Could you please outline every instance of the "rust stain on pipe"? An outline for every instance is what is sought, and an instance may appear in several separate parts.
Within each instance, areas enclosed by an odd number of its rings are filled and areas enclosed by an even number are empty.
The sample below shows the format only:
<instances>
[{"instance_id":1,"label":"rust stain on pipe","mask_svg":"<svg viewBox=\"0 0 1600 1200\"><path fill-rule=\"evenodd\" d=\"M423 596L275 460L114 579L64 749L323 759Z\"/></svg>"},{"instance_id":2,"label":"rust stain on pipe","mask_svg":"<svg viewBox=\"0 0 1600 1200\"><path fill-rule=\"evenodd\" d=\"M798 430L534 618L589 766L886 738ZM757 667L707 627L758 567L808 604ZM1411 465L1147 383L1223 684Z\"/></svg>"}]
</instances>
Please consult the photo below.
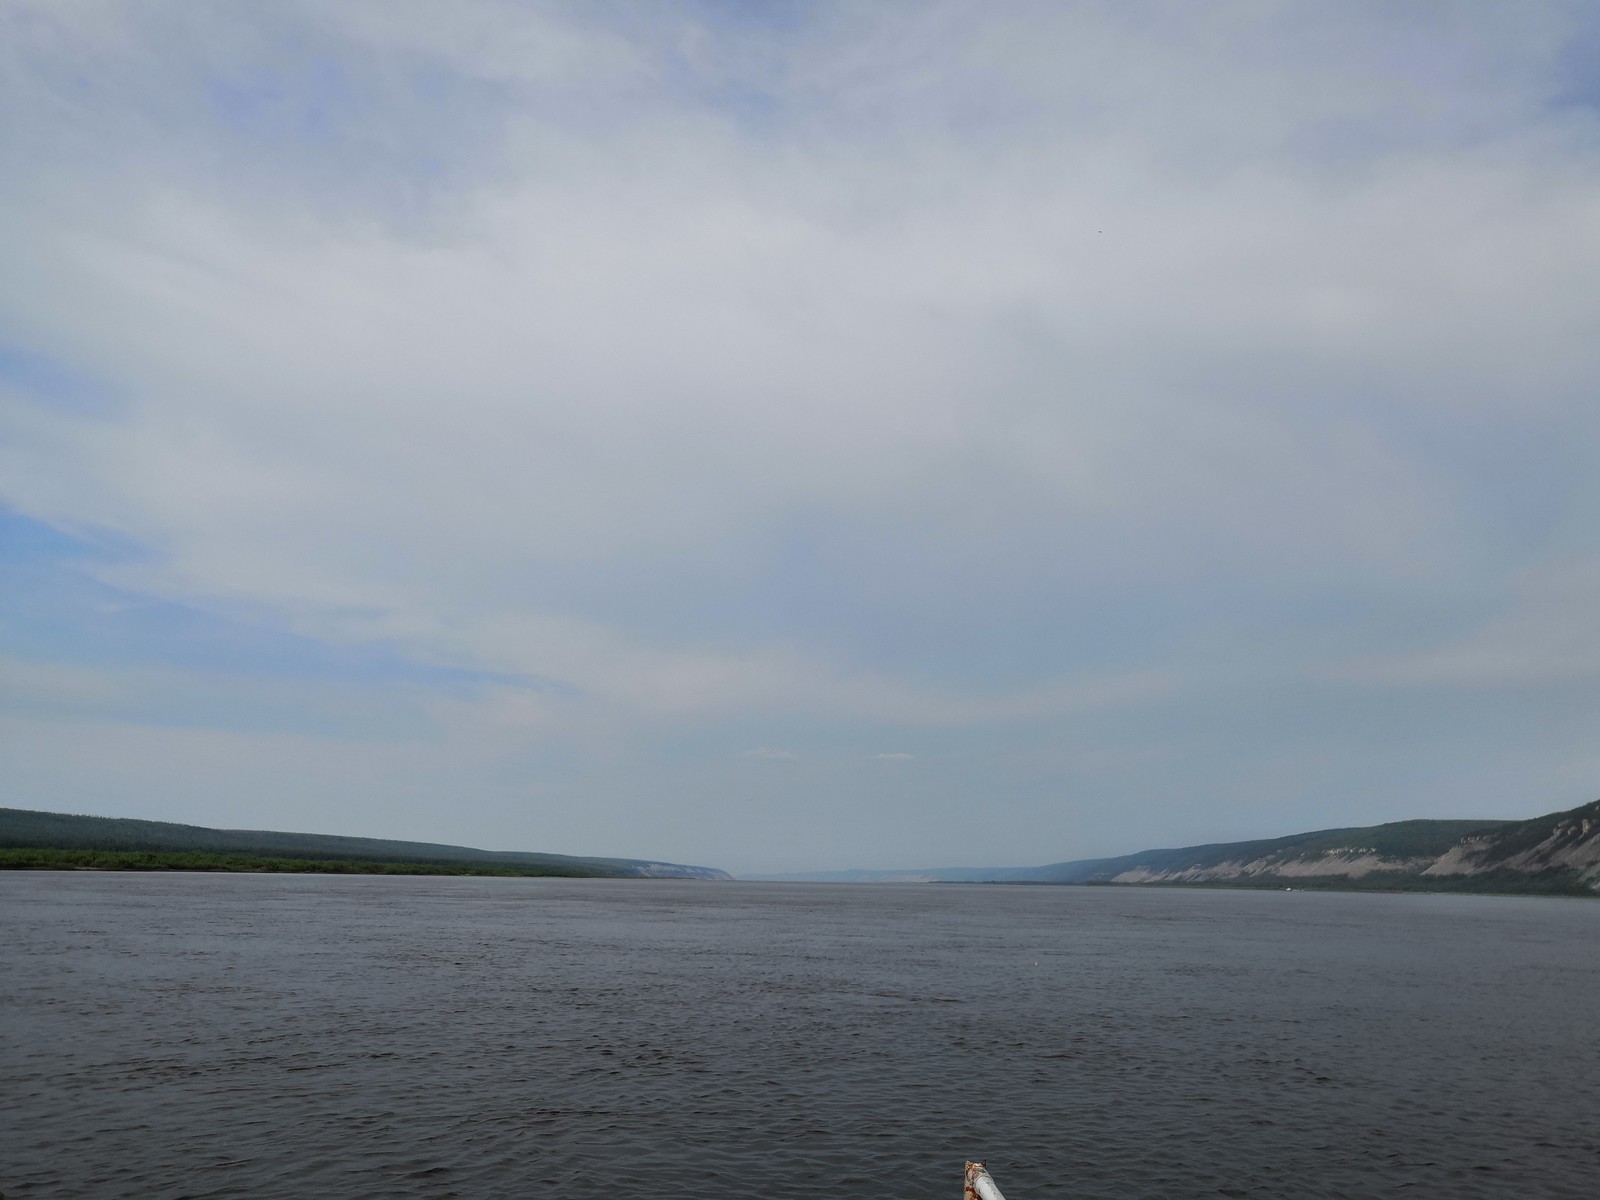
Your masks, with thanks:
<instances>
[{"instance_id":1,"label":"rust stain on pipe","mask_svg":"<svg viewBox=\"0 0 1600 1200\"><path fill-rule=\"evenodd\" d=\"M968 1161L966 1164L963 1200L1004 1200L1004 1196L988 1172L984 1163L980 1161Z\"/></svg>"}]
</instances>

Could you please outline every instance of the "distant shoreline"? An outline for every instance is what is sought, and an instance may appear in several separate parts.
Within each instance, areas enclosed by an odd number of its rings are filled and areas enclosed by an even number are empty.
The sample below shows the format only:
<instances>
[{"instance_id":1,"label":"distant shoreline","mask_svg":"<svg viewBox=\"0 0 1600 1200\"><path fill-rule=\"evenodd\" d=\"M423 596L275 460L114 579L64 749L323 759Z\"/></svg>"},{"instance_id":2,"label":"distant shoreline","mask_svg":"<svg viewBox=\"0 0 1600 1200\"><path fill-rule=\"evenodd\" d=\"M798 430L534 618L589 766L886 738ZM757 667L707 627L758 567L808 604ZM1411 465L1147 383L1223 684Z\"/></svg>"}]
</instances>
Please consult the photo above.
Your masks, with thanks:
<instances>
[{"instance_id":1,"label":"distant shoreline","mask_svg":"<svg viewBox=\"0 0 1600 1200\"><path fill-rule=\"evenodd\" d=\"M1375 826L1321 829L1269 839L1149 849L1115 857L1073 860L1036 867L939 867L898 870L865 869L764 876L774 880L882 884L935 882L1053 885L1194 886L1268 889L1592 896L1600 893L1600 800L1579 807L1523 820L1479 819L1408 819Z\"/></svg>"},{"instance_id":2,"label":"distant shoreline","mask_svg":"<svg viewBox=\"0 0 1600 1200\"><path fill-rule=\"evenodd\" d=\"M728 879L726 871L651 859L608 858L521 851L484 850L468 846L363 837L264 830L228 830L133 818L105 817L0 807L0 869L186 870L289 873L453 875L564 877Z\"/></svg>"},{"instance_id":3,"label":"distant shoreline","mask_svg":"<svg viewBox=\"0 0 1600 1200\"><path fill-rule=\"evenodd\" d=\"M461 863L415 863L366 860L320 860L234 854L215 854L188 852L109 851L31 848L27 849L0 849L0 870L108 871L324 874L589 878L597 877L591 872L533 865L523 867Z\"/></svg>"},{"instance_id":4,"label":"distant shoreline","mask_svg":"<svg viewBox=\"0 0 1600 1200\"><path fill-rule=\"evenodd\" d=\"M1157 880L1138 882L1095 880L1074 882L1037 880L928 881L937 886L1051 887L1132 890L1165 890L1178 889L1380 894L1451 895L1600 898L1600 893L1589 887L1564 880L1518 877L1499 879L1480 876L1416 878L1395 873L1396 878L1290 877L1212 880Z\"/></svg>"}]
</instances>

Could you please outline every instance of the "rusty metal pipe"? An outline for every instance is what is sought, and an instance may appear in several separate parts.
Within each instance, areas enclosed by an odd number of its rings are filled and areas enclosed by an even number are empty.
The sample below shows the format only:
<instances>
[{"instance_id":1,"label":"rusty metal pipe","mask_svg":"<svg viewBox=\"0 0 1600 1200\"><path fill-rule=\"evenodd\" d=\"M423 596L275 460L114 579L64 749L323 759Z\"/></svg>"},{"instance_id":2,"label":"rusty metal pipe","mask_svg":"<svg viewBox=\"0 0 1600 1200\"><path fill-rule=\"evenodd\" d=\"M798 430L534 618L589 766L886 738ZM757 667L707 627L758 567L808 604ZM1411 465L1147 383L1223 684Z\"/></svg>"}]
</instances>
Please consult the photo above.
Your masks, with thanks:
<instances>
[{"instance_id":1,"label":"rusty metal pipe","mask_svg":"<svg viewBox=\"0 0 1600 1200\"><path fill-rule=\"evenodd\" d=\"M964 1200L1006 1200L982 1162L967 1161L965 1175Z\"/></svg>"}]
</instances>

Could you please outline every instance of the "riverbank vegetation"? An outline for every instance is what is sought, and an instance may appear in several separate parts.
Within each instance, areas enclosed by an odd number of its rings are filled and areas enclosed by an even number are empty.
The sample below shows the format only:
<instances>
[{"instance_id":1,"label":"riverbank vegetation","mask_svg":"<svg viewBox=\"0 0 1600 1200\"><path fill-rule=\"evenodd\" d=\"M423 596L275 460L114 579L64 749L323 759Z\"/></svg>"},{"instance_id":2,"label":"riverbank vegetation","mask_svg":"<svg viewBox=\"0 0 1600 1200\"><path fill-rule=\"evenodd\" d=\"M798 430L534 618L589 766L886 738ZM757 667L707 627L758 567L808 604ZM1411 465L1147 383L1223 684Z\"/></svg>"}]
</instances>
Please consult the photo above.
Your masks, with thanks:
<instances>
[{"instance_id":1,"label":"riverbank vegetation","mask_svg":"<svg viewBox=\"0 0 1600 1200\"><path fill-rule=\"evenodd\" d=\"M557 866L518 866L463 863L402 862L369 860L300 859L271 856L198 852L110 851L83 849L0 849L0 870L197 871L226 872L534 877L592 877L595 872Z\"/></svg>"},{"instance_id":2,"label":"riverbank vegetation","mask_svg":"<svg viewBox=\"0 0 1600 1200\"><path fill-rule=\"evenodd\" d=\"M388 874L726 879L730 876L718 869L647 860L484 849L457 845L286 831L221 829L139 819L102 817L0 807L0 868L65 869L276 871Z\"/></svg>"}]
</instances>

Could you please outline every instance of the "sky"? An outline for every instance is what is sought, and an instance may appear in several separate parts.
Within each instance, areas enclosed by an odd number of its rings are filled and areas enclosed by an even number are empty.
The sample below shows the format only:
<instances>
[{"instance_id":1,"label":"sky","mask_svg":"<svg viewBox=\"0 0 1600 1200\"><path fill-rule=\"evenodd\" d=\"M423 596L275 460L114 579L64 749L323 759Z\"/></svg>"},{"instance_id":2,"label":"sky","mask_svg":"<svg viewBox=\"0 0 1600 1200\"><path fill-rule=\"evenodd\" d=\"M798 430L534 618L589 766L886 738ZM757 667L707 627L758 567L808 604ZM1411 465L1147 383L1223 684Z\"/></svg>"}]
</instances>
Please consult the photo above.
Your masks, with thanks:
<instances>
[{"instance_id":1,"label":"sky","mask_svg":"<svg viewBox=\"0 0 1600 1200\"><path fill-rule=\"evenodd\" d=\"M7 0L0 31L0 803L25 808L681 861L745 871L1019 865L1406 818L1535 816L1600 796L1600 17L1589 2L848 3L172 2Z\"/></svg>"}]
</instances>

